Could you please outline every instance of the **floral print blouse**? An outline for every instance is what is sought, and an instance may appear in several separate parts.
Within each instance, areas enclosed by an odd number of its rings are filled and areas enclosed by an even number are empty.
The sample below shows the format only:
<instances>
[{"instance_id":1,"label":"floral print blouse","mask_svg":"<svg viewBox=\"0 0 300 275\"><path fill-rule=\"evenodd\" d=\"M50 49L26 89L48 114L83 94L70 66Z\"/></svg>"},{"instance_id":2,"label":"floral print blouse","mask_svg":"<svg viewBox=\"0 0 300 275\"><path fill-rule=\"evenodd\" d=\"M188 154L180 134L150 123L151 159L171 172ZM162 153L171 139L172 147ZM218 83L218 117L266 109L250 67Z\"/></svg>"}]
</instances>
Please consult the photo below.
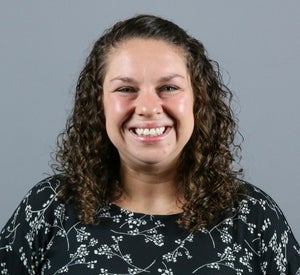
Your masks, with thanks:
<instances>
[{"instance_id":1,"label":"floral print blouse","mask_svg":"<svg viewBox=\"0 0 300 275\"><path fill-rule=\"evenodd\" d=\"M77 220L73 206L64 204L58 201L57 196L60 187L63 183L59 177L51 177L44 180L31 189L1 232L0 239L0 274L18 275L37 274L51 275L62 274L80 275L145 274L177 275L194 274L218 274L223 275L266 274L270 275L285 274L300 275L300 248L291 231L281 211L274 201L261 190L249 184L245 183L250 191L246 194L241 194L242 200L238 207L233 209L231 213L218 223L208 228L204 228L193 234L179 228L176 222L180 214L168 215L149 215L131 212L111 204L98 211L102 221L97 225L84 225Z\"/></svg>"}]
</instances>

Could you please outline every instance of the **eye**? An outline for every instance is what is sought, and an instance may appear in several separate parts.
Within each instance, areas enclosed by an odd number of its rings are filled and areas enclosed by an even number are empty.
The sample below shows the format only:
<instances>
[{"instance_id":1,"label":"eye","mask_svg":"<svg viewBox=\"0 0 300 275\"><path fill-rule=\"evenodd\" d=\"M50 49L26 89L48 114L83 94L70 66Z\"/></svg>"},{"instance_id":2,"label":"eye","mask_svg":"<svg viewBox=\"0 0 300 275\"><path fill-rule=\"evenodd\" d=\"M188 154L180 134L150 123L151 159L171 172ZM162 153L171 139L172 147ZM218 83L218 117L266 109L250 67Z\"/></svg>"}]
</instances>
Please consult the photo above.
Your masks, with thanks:
<instances>
[{"instance_id":1,"label":"eye","mask_svg":"<svg viewBox=\"0 0 300 275\"><path fill-rule=\"evenodd\" d=\"M125 93L132 93L136 91L133 87L127 86L123 87L121 87L115 90L118 92Z\"/></svg>"},{"instance_id":2,"label":"eye","mask_svg":"<svg viewBox=\"0 0 300 275\"><path fill-rule=\"evenodd\" d=\"M171 85L165 85L161 87L160 90L162 92L173 92L178 90L179 88L177 86Z\"/></svg>"}]
</instances>

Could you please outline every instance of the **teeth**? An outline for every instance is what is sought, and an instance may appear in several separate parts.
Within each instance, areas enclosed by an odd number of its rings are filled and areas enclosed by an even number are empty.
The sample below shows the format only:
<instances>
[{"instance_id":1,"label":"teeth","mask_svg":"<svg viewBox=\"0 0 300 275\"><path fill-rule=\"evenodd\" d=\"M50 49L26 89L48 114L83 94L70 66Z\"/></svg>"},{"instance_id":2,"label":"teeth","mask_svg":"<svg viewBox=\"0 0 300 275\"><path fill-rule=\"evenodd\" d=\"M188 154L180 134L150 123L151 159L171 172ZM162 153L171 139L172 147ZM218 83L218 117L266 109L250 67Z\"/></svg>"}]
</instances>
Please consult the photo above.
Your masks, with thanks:
<instances>
[{"instance_id":1,"label":"teeth","mask_svg":"<svg viewBox=\"0 0 300 275\"><path fill-rule=\"evenodd\" d=\"M156 136L160 135L165 131L165 127L160 127L158 128L137 128L135 129L135 133L140 136Z\"/></svg>"}]
</instances>

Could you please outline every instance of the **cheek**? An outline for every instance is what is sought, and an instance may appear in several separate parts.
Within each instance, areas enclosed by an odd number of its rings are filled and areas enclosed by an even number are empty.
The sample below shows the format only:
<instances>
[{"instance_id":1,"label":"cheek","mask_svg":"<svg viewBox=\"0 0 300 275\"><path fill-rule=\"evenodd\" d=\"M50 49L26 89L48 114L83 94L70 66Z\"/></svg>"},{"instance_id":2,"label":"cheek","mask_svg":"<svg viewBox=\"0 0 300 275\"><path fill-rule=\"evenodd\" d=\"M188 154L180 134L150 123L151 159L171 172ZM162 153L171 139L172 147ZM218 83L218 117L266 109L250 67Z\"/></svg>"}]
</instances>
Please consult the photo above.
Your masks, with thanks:
<instances>
[{"instance_id":1,"label":"cheek","mask_svg":"<svg viewBox=\"0 0 300 275\"><path fill-rule=\"evenodd\" d=\"M180 129L179 129L181 133L184 133L184 138L189 139L192 134L194 127L194 122L193 97L187 96L188 97L184 98L178 102L178 107L177 114L178 120L180 127Z\"/></svg>"},{"instance_id":2,"label":"cheek","mask_svg":"<svg viewBox=\"0 0 300 275\"><path fill-rule=\"evenodd\" d=\"M190 96L186 96L177 101L177 113L179 117L184 117L193 121L194 114L193 113L193 98Z\"/></svg>"},{"instance_id":3,"label":"cheek","mask_svg":"<svg viewBox=\"0 0 300 275\"><path fill-rule=\"evenodd\" d=\"M121 127L127 119L128 117L130 107L128 106L130 105L128 101L123 98L111 96L109 96L104 102L104 112L106 120L106 127L108 128Z\"/></svg>"},{"instance_id":4,"label":"cheek","mask_svg":"<svg viewBox=\"0 0 300 275\"><path fill-rule=\"evenodd\" d=\"M124 115L125 111L125 106L127 106L123 104L122 101L118 100L114 100L116 101L112 102L111 107L111 111L115 117L120 118Z\"/></svg>"},{"instance_id":5,"label":"cheek","mask_svg":"<svg viewBox=\"0 0 300 275\"><path fill-rule=\"evenodd\" d=\"M104 112L107 120L109 120L114 117L118 117L118 115L123 113L124 111L125 106L122 102L122 101L112 97L107 97L109 98L104 99Z\"/></svg>"}]
</instances>

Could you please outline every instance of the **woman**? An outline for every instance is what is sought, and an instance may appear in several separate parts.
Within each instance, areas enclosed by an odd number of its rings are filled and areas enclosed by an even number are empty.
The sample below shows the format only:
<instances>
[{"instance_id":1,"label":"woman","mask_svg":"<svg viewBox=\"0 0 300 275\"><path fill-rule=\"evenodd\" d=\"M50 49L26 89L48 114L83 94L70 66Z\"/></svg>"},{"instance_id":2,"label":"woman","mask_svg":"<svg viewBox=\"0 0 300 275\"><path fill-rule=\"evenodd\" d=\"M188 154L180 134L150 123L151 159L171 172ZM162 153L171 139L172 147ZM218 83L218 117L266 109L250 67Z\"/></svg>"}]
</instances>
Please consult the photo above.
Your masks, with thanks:
<instances>
[{"instance_id":1,"label":"woman","mask_svg":"<svg viewBox=\"0 0 300 275\"><path fill-rule=\"evenodd\" d=\"M240 148L234 141L237 128L230 106L232 93L223 85L216 63L208 59L203 45L172 22L153 16L141 15L116 24L97 41L78 80L73 114L68 121L66 131L60 136L56 158L58 163L54 168L60 173L37 184L26 196L1 233L0 246L0 274L223 274L300 274L300 249L282 213L274 201L261 190L241 180L241 172L233 169Z\"/></svg>"}]
</instances>

